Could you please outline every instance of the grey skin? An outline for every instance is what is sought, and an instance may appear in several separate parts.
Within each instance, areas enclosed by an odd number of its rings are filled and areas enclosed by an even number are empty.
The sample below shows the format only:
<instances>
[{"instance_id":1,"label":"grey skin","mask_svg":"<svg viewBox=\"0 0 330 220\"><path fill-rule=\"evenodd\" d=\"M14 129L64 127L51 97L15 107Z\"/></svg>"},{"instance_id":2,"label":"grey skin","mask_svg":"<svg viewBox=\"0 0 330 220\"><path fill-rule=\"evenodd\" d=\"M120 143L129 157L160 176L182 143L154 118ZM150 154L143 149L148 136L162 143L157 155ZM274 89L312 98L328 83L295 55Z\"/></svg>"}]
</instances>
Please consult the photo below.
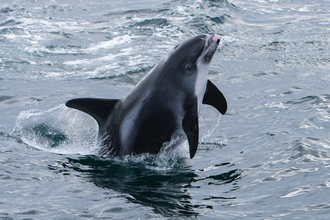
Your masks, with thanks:
<instances>
[{"instance_id":1,"label":"grey skin","mask_svg":"<svg viewBox=\"0 0 330 220\"><path fill-rule=\"evenodd\" d=\"M67 107L74 108L84 112L92 116L97 122L99 126L98 140L101 147L99 152L100 156L129 155L144 153L148 153L155 154L159 153L164 144L169 142L175 137L187 137L189 145L190 158L193 158L197 151L199 135L198 111L202 103L215 107L221 114L225 114L227 107L227 102L223 95L211 81L207 79L210 63L220 41L220 36L216 35L200 35L187 40L177 46L173 49L138 83L134 89L121 99L105 99L83 98L69 100L66 104Z\"/></svg>"}]
</instances>

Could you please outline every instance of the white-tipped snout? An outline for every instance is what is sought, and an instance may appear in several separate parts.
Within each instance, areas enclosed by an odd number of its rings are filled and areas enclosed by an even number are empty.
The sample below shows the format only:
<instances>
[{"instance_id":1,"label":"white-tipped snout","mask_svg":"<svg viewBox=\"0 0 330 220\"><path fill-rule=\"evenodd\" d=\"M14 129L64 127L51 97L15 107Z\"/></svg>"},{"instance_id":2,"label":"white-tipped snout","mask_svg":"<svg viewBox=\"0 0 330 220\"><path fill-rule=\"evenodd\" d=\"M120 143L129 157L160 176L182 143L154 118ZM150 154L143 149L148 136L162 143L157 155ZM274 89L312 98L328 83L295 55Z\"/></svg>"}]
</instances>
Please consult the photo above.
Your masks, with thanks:
<instances>
[{"instance_id":1,"label":"white-tipped snout","mask_svg":"<svg viewBox=\"0 0 330 220\"><path fill-rule=\"evenodd\" d=\"M216 34L214 35L213 36L213 41L218 41L219 40L220 41L221 40L221 36L220 36Z\"/></svg>"}]
</instances>

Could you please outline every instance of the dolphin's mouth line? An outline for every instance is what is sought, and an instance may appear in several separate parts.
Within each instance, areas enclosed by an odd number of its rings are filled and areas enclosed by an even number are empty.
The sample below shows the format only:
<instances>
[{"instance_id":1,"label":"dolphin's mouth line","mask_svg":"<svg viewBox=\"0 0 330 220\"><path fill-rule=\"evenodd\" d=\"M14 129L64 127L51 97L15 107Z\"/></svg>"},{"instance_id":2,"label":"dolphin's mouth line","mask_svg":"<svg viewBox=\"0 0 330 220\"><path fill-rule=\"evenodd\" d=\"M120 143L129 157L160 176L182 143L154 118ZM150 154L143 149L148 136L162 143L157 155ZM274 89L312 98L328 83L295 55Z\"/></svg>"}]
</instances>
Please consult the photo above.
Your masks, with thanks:
<instances>
[{"instance_id":1,"label":"dolphin's mouth line","mask_svg":"<svg viewBox=\"0 0 330 220\"><path fill-rule=\"evenodd\" d=\"M206 41L204 49L200 57L200 61L201 60L205 63L210 63L215 52L220 42L221 38L220 36L215 34L216 35L210 35L206 37L205 41Z\"/></svg>"}]
</instances>

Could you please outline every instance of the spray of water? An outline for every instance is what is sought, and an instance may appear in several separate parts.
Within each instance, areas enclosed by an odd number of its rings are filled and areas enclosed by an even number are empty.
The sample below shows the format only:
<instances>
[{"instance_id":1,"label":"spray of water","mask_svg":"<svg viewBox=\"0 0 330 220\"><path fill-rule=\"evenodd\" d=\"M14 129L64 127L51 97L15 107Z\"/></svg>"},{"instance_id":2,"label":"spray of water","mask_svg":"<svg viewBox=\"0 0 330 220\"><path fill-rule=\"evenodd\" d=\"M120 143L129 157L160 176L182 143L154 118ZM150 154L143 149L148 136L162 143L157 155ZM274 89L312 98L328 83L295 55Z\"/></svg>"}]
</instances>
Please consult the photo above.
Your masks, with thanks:
<instances>
[{"instance_id":1,"label":"spray of water","mask_svg":"<svg viewBox=\"0 0 330 220\"><path fill-rule=\"evenodd\" d=\"M45 111L31 110L21 112L16 120L16 125L13 130L12 134L28 145L38 149L61 154L92 154L97 146L96 147L96 142L98 127L96 122L89 116L79 111L66 108L63 104L54 108Z\"/></svg>"}]
</instances>

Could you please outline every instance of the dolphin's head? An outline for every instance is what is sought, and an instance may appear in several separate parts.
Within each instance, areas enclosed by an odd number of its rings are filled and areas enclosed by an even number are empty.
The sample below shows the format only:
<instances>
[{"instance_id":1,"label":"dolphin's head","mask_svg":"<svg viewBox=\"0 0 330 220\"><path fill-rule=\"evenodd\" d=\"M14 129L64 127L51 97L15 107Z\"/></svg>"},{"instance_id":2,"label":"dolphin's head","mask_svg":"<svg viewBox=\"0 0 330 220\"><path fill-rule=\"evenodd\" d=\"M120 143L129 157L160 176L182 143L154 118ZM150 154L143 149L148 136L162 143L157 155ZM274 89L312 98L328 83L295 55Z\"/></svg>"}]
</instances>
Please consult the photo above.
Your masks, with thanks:
<instances>
[{"instance_id":1,"label":"dolphin's head","mask_svg":"<svg viewBox=\"0 0 330 220\"><path fill-rule=\"evenodd\" d=\"M189 90L195 94L198 98L199 107L200 106L204 95L207 81L207 78L211 60L218 46L221 39L219 35L213 34L215 35L200 35L189 39L181 43L174 47L174 49L167 54L162 61L163 65L168 72L175 69L175 74L179 74L179 77L183 77L182 81L184 88Z\"/></svg>"},{"instance_id":2,"label":"dolphin's head","mask_svg":"<svg viewBox=\"0 0 330 220\"><path fill-rule=\"evenodd\" d=\"M144 80L141 80L140 87L144 89L148 87L147 85L155 87L153 86L158 85L154 88L163 92L172 90L172 87L183 92L180 93L183 99L188 99L196 97L197 95L199 106L200 107L205 92L209 67L213 56L218 46L221 39L219 35L213 34L215 35L200 35L189 39L177 45L170 51L164 57L157 66L155 66L145 78L151 79L156 83L150 84L151 80L146 80L144 85Z\"/></svg>"},{"instance_id":3,"label":"dolphin's head","mask_svg":"<svg viewBox=\"0 0 330 220\"><path fill-rule=\"evenodd\" d=\"M221 39L221 36L214 34L216 35L200 35L189 39L175 46L172 51L171 51L164 57L164 61L173 65L177 68L183 69L187 72L194 72L198 66L206 65L210 64L210 63L215 52Z\"/></svg>"},{"instance_id":4,"label":"dolphin's head","mask_svg":"<svg viewBox=\"0 0 330 220\"><path fill-rule=\"evenodd\" d=\"M213 34L215 35L200 35L189 39L177 45L164 57L160 63L159 67L166 71L175 70L176 73L185 76L196 76L198 79L198 75L203 75L208 73L209 66L213 56L218 46L221 39L219 35Z\"/></svg>"},{"instance_id":5,"label":"dolphin's head","mask_svg":"<svg viewBox=\"0 0 330 220\"><path fill-rule=\"evenodd\" d=\"M215 34L216 35L200 35L189 39L174 47L173 51L173 55L176 54L183 54L182 53L186 55L187 61L194 62L201 61L205 63L203 64L207 64L210 63L213 56L220 42L221 38L220 36Z\"/></svg>"}]
</instances>

